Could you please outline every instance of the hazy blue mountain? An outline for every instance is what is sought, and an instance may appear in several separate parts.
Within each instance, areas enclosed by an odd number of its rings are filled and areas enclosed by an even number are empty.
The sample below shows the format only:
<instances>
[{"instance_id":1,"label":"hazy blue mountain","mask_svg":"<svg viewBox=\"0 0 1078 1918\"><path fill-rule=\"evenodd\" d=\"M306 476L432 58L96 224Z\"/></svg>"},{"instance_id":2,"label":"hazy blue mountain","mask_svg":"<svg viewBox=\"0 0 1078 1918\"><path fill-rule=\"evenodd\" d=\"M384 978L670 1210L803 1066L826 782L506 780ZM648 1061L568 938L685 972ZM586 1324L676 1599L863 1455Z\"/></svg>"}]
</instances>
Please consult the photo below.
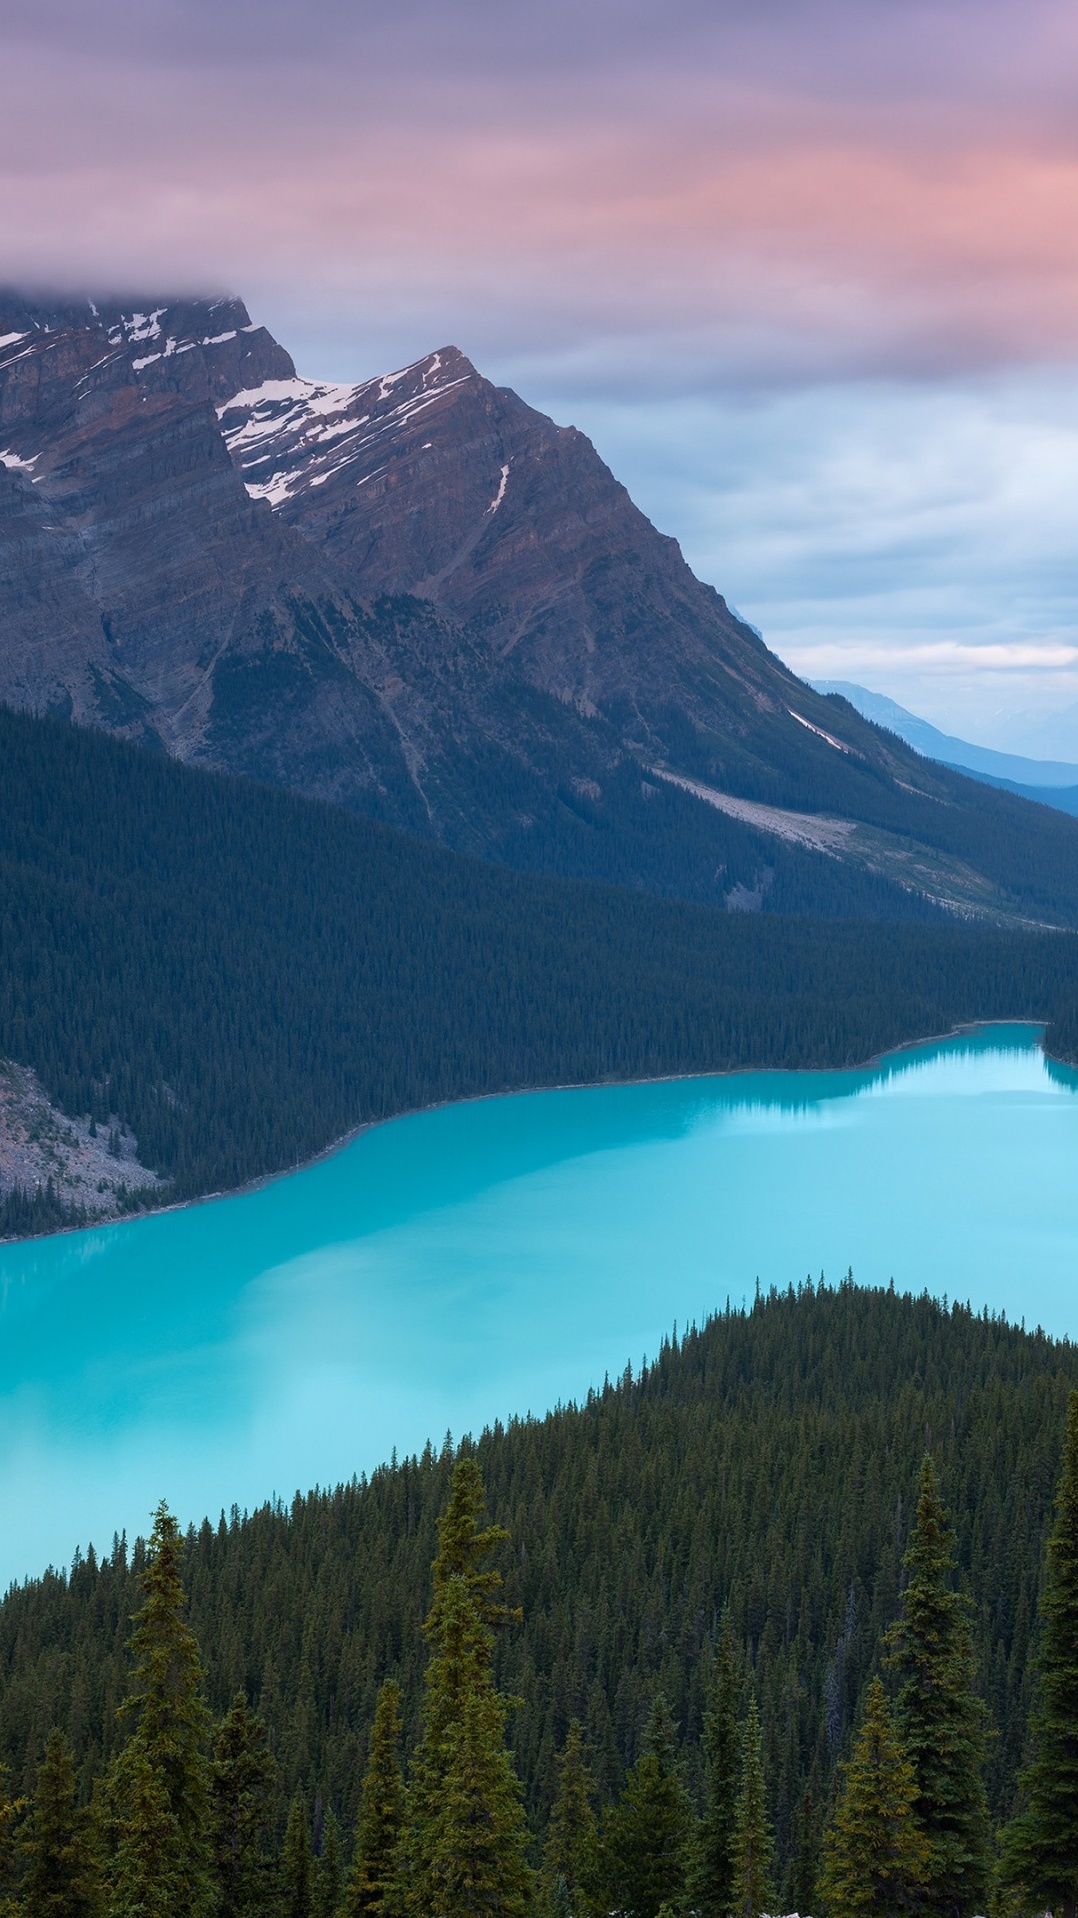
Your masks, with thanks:
<instances>
[{"instance_id":1,"label":"hazy blue mountain","mask_svg":"<svg viewBox=\"0 0 1078 1918\"><path fill-rule=\"evenodd\" d=\"M1030 758L982 747L945 733L890 698L852 682L840 680L813 681L816 691L844 696L866 719L895 733L923 755L1003 785L1005 789L1025 792L1028 788L1078 788L1078 764ZM1046 803L1057 803L1038 791Z\"/></svg>"}]
</instances>

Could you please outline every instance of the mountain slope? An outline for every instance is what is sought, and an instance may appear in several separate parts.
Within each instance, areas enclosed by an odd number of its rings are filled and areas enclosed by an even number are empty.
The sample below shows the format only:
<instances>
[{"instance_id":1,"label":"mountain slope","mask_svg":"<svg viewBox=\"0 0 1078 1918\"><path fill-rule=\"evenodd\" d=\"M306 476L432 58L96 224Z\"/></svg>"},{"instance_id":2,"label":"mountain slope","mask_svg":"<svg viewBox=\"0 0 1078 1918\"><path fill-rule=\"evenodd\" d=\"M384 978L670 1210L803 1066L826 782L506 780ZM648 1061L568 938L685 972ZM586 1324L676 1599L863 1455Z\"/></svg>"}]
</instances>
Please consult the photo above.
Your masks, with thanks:
<instances>
[{"instance_id":1,"label":"mountain slope","mask_svg":"<svg viewBox=\"0 0 1078 1918\"><path fill-rule=\"evenodd\" d=\"M0 294L0 537L7 561L0 586L0 699L104 727L189 760L289 786L516 866L619 881L719 905L901 918L950 910L994 920L1078 924L1078 827L972 785L799 682L638 511L583 435L554 424L482 378L453 348L360 387L330 387L299 379L289 357L236 301L53 302Z\"/></svg>"}]
</instances>

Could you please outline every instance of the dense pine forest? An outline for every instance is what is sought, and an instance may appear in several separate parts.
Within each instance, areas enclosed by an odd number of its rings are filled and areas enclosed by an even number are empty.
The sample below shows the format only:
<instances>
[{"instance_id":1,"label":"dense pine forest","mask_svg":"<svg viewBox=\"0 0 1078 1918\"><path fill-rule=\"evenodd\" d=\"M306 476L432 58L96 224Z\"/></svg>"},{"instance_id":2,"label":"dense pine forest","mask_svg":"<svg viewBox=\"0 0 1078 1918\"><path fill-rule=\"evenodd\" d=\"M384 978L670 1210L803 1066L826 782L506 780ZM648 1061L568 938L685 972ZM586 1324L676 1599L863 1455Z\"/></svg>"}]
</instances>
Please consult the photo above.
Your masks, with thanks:
<instances>
[{"instance_id":1,"label":"dense pine forest","mask_svg":"<svg viewBox=\"0 0 1078 1918\"><path fill-rule=\"evenodd\" d=\"M725 914L622 890L509 872L320 804L202 772L58 723L0 711L0 1054L34 1070L65 1113L132 1128L142 1161L168 1178L170 1199L226 1188L302 1161L361 1123L440 1100L530 1086L768 1066L838 1066L863 1061L889 1047L983 1018L1044 1020L1055 1057L1078 1058L1078 940L1072 935ZM65 1215L55 1196L13 1193L0 1228L52 1229Z\"/></svg>"},{"instance_id":2,"label":"dense pine forest","mask_svg":"<svg viewBox=\"0 0 1078 1918\"><path fill-rule=\"evenodd\" d=\"M9 1768L13 1828L64 1758L69 1802L102 1804L135 1764L153 1690L150 1625L188 1594L190 1635L160 1669L195 1669L184 1736L200 1764L213 1753L257 1754L264 1863L282 1897L298 1871L308 1891L282 1908L293 1918L397 1909L392 1900L339 1903L356 1828L373 1856L371 1796L394 1801L398 1739L409 1769L414 1871L433 1871L431 1831L447 1813L432 1752L432 1686L473 1673L479 1738L509 1873L539 1869L549 1911L756 1913L767 1910L982 1912L1004 1824L1004 1879L1031 1885L1039 1803L1052 1786L1052 1725L1078 1707L1078 1415L1072 1414L1071 1507L1059 1506L1045 1575L1041 1575L1078 1349L968 1309L844 1284L759 1299L671 1342L640 1375L607 1383L583 1404L386 1467L367 1480L178 1534L160 1514L154 1544L86 1551L70 1570L14 1588L0 1606L0 1754ZM680 1864L657 1890L619 1890L613 1879L650 1820L670 1816ZM858 1906L848 1875L886 1785L896 1879ZM484 1490L493 1532L456 1566L479 1610L450 1657L445 1608L454 1523L480 1536ZM734 1813L741 1819L741 1891L701 1887L693 1872L731 1870ZM524 1879L489 1903L449 1903L447 1912L537 1910ZM1000 1912L1065 1907L1057 1894L997 1904ZM13 1884L33 1851L33 1824L9 1858ZM956 1779L965 1781L938 1831L932 1821ZM1042 1671L1046 1646L1055 1648L1056 1693ZM277 1911L268 1891L262 1903L220 1909Z\"/></svg>"}]
</instances>

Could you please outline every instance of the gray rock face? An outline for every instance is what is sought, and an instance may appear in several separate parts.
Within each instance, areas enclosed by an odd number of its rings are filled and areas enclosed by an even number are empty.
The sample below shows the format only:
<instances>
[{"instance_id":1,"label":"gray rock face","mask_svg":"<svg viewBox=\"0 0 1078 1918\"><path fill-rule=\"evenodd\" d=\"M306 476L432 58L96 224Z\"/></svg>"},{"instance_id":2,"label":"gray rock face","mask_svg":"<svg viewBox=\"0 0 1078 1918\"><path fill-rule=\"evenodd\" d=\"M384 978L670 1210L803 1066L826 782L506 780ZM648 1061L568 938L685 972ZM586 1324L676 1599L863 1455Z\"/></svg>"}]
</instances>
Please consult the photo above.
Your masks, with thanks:
<instances>
[{"instance_id":1,"label":"gray rock face","mask_svg":"<svg viewBox=\"0 0 1078 1918\"><path fill-rule=\"evenodd\" d=\"M908 841L935 843L933 818L954 808L954 778L796 680L645 519L581 433L555 424L486 380L454 347L356 387L301 380L289 356L236 300L65 300L0 292L0 700L106 728L190 760L289 785L508 863L608 878L702 900L850 910L827 857L795 850L698 795L701 787L780 807L833 813L901 838L904 861L894 886L883 841L844 841L864 892L857 909L906 911L911 896L970 899L969 840L949 821L944 861L911 862Z\"/></svg>"},{"instance_id":2,"label":"gray rock face","mask_svg":"<svg viewBox=\"0 0 1078 1918\"><path fill-rule=\"evenodd\" d=\"M675 541L657 534L579 431L556 426L507 390L493 387L451 346L396 374L353 387L333 387L291 379L239 394L220 412L224 434L253 496L269 500L280 517L318 545L358 592L412 593L432 601L483 635L495 663L515 658L529 682L589 717L606 715L632 736L634 750L667 751L669 705L705 735L735 727L753 705L784 715L784 701L806 692L713 592L691 574Z\"/></svg>"},{"instance_id":3,"label":"gray rock face","mask_svg":"<svg viewBox=\"0 0 1078 1918\"><path fill-rule=\"evenodd\" d=\"M478 636L425 600L371 594L244 483L219 428L217 410L247 384L296 383L292 362L240 305L47 305L0 298L0 697L15 705L56 712L163 747L179 756L291 785L484 852L497 834L505 794L483 801L480 790L497 761L495 784L511 791L518 811L554 803L545 783L552 765L575 751L590 770L609 755L580 738L575 715L521 710L517 672L491 678L488 651Z\"/></svg>"}]
</instances>

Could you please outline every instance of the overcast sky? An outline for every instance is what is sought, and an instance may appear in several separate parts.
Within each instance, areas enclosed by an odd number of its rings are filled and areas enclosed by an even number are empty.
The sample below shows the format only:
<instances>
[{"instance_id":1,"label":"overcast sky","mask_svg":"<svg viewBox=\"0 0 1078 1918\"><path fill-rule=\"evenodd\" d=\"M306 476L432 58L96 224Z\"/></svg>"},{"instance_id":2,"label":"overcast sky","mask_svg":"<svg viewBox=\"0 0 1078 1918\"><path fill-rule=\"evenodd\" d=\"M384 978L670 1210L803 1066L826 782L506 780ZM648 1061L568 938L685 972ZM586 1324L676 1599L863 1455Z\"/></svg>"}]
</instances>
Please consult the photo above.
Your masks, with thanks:
<instances>
[{"instance_id":1,"label":"overcast sky","mask_svg":"<svg viewBox=\"0 0 1078 1918\"><path fill-rule=\"evenodd\" d=\"M1037 725L1078 698L1078 13L1055 0L397 0L0 0L0 240L4 277L82 287L238 290L313 375L359 379L451 341L534 403L585 428L652 517L800 672L859 680L977 738L1078 755L1078 718Z\"/></svg>"}]
</instances>

